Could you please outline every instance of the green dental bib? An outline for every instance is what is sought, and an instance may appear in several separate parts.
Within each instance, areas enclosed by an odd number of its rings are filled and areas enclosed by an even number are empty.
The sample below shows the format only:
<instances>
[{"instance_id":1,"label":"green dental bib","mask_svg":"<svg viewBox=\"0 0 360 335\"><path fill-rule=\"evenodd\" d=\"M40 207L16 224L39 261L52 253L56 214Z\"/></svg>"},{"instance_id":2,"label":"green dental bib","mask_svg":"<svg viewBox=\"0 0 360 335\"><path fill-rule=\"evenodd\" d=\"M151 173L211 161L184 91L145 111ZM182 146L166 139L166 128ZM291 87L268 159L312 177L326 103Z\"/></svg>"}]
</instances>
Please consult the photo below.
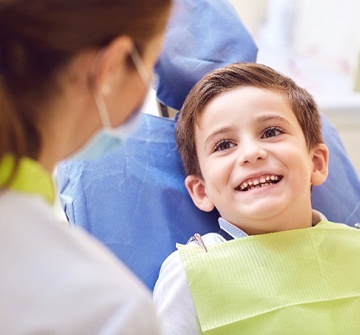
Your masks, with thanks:
<instances>
[{"instance_id":1,"label":"green dental bib","mask_svg":"<svg viewBox=\"0 0 360 335\"><path fill-rule=\"evenodd\" d=\"M295 334L360 334L360 230L343 225L322 221L315 227L247 237L207 246L208 253L200 246L178 246L202 329L204 334L222 334L226 335L239 334Z\"/></svg>"}]
</instances>

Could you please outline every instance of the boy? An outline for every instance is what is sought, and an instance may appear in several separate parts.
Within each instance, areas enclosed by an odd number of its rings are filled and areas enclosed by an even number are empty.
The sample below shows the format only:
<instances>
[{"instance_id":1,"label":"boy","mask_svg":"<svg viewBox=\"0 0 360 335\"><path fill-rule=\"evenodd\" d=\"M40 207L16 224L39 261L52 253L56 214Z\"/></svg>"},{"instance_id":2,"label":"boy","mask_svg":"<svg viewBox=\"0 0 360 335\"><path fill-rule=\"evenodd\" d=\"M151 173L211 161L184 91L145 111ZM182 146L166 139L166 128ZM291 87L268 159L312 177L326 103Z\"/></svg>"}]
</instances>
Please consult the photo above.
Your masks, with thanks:
<instances>
[{"instance_id":1,"label":"boy","mask_svg":"<svg viewBox=\"0 0 360 335\"><path fill-rule=\"evenodd\" d=\"M185 101L177 123L176 140L187 174L185 185L195 205L203 211L211 211L215 206L220 213L218 233L209 233L202 237L196 234L188 246L178 246L178 250L166 259L161 269L159 278L154 290L154 299L163 322L164 334L284 334L299 334L310 333L331 334L360 333L360 324L357 320L357 314L360 309L360 260L357 256L359 231L344 225L331 223L320 213L311 209L311 187L324 183L328 172L328 151L322 139L319 114L313 98L290 79L265 66L252 63L238 63L216 70L204 77L192 90Z\"/></svg>"}]
</instances>

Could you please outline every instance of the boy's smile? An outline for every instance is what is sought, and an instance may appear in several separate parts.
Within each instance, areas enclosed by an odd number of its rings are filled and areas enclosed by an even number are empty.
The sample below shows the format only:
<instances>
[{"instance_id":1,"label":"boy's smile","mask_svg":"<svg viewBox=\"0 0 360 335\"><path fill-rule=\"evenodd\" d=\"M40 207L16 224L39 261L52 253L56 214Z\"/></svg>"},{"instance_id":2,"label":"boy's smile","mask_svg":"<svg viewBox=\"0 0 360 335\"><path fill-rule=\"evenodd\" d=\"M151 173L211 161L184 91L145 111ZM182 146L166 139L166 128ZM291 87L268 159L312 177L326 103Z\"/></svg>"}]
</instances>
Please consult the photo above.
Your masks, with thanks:
<instances>
[{"instance_id":1,"label":"boy's smile","mask_svg":"<svg viewBox=\"0 0 360 335\"><path fill-rule=\"evenodd\" d=\"M236 190L241 191L247 191L275 184L279 182L282 178L282 176L274 175L263 175L261 176L247 179L239 185L236 189Z\"/></svg>"},{"instance_id":2,"label":"boy's smile","mask_svg":"<svg viewBox=\"0 0 360 335\"><path fill-rule=\"evenodd\" d=\"M327 163L323 156L323 150L316 148L308 150L303 132L298 121L289 104L287 97L279 91L246 86L232 89L219 95L209 102L200 115L195 130L197 152L203 179L188 177L186 183L189 191L196 205L203 210L210 210L215 206L223 218L242 229L249 234L255 234L311 226L311 204L310 199L311 185L320 183L315 177L319 164Z\"/></svg>"}]
</instances>

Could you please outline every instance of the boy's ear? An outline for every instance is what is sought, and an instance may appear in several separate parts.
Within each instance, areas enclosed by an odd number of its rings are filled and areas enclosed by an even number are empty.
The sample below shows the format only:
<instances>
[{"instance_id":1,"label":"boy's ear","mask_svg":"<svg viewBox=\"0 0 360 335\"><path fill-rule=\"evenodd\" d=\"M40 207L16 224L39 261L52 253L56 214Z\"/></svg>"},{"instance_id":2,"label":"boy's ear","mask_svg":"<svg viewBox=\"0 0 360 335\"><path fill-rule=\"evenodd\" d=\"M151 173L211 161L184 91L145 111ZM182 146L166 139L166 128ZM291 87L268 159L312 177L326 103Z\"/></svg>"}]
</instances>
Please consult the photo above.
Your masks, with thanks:
<instances>
[{"instance_id":1,"label":"boy's ear","mask_svg":"<svg viewBox=\"0 0 360 335\"><path fill-rule=\"evenodd\" d=\"M313 165L313 169L311 179L311 184L315 186L318 186L322 184L326 179L328 175L328 165L329 155L327 146L323 143L321 143L317 145L313 151L312 157Z\"/></svg>"},{"instance_id":2,"label":"boy's ear","mask_svg":"<svg viewBox=\"0 0 360 335\"><path fill-rule=\"evenodd\" d=\"M194 175L190 175L186 177L185 181L185 185L195 205L201 210L208 212L212 211L214 209L214 205L211 200L207 195L206 193L204 181L200 178Z\"/></svg>"}]
</instances>

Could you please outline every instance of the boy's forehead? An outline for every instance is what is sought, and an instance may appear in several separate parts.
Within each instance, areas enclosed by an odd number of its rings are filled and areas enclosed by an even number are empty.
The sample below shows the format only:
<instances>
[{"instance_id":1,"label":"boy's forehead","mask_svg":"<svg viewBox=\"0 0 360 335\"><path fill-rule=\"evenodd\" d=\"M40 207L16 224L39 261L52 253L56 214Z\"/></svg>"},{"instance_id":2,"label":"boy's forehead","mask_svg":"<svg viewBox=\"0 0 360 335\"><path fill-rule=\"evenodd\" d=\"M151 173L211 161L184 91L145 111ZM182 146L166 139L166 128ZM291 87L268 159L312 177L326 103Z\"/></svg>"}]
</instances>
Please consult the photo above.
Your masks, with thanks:
<instances>
[{"instance_id":1,"label":"boy's forehead","mask_svg":"<svg viewBox=\"0 0 360 335\"><path fill-rule=\"evenodd\" d=\"M210 98L202 108L198 112L195 119L195 125L199 127L203 122L209 110L215 111L220 114L225 108L232 108L236 111L236 107L241 106L242 102L247 101L249 97L254 97L254 99L251 103L253 104L254 108L259 107L257 103L260 105L266 102L281 101L291 109L292 113L296 116L296 114L293 109L288 95L285 91L268 87L261 87L249 85L245 85L243 86L237 86L222 91ZM261 96L261 100L255 99L259 96Z\"/></svg>"}]
</instances>

